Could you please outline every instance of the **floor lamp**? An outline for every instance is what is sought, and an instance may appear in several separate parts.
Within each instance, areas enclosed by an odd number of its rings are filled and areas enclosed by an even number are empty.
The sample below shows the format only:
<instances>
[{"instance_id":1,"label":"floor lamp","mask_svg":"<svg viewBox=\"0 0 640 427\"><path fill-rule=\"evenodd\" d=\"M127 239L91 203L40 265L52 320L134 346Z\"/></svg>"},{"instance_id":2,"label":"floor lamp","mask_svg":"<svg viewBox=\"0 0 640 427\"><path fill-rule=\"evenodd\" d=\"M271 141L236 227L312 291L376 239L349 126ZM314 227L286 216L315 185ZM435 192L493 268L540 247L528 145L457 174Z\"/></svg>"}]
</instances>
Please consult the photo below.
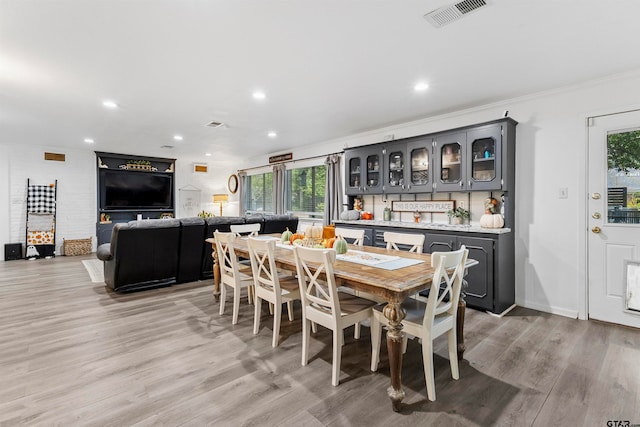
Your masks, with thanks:
<instances>
[{"instance_id":1,"label":"floor lamp","mask_svg":"<svg viewBox=\"0 0 640 427\"><path fill-rule=\"evenodd\" d=\"M220 216L222 216L222 211L223 203L227 202L228 200L228 194L214 194L213 197L213 202L215 203L219 203L220 207Z\"/></svg>"}]
</instances>

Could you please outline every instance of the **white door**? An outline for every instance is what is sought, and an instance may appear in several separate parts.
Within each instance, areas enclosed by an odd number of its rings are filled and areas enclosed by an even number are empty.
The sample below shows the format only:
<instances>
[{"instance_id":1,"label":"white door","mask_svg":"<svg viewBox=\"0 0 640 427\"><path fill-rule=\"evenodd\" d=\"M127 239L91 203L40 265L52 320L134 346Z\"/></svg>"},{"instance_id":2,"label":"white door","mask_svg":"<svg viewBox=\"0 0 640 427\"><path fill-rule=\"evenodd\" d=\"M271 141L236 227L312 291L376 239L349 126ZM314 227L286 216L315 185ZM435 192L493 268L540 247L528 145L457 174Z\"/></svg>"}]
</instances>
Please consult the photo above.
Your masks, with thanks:
<instances>
[{"instance_id":1,"label":"white door","mask_svg":"<svg viewBox=\"0 0 640 427\"><path fill-rule=\"evenodd\" d=\"M588 177L588 276L589 290L588 306L589 317L609 322L640 328L640 311L633 310L635 298L628 304L627 281L639 284L634 272L640 269L640 111L636 111L595 117L589 119L588 144ZM638 265L628 265L629 260L638 261ZM640 295L640 285L637 291ZM629 267L630 274L626 274Z\"/></svg>"}]
</instances>

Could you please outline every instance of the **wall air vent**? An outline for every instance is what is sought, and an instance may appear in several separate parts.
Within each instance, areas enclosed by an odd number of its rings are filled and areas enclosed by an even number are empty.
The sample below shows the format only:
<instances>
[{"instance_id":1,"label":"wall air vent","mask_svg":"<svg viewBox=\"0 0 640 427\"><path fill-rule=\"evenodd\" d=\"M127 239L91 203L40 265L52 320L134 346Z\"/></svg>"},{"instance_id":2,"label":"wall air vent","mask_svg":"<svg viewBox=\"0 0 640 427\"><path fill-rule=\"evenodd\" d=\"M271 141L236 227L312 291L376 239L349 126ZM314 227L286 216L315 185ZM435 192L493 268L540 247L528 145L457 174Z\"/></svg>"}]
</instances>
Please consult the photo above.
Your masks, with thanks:
<instances>
[{"instance_id":1,"label":"wall air vent","mask_svg":"<svg viewBox=\"0 0 640 427\"><path fill-rule=\"evenodd\" d=\"M159 148L166 149L172 149L175 147L172 145L163 145Z\"/></svg>"},{"instance_id":2,"label":"wall air vent","mask_svg":"<svg viewBox=\"0 0 640 427\"><path fill-rule=\"evenodd\" d=\"M217 128L223 127L226 125L222 122L213 121L207 124L208 127Z\"/></svg>"},{"instance_id":3,"label":"wall air vent","mask_svg":"<svg viewBox=\"0 0 640 427\"><path fill-rule=\"evenodd\" d=\"M457 20L463 16L487 5L486 0L464 0L464 1L451 5L441 7L426 14L424 16L431 24L438 28Z\"/></svg>"}]
</instances>

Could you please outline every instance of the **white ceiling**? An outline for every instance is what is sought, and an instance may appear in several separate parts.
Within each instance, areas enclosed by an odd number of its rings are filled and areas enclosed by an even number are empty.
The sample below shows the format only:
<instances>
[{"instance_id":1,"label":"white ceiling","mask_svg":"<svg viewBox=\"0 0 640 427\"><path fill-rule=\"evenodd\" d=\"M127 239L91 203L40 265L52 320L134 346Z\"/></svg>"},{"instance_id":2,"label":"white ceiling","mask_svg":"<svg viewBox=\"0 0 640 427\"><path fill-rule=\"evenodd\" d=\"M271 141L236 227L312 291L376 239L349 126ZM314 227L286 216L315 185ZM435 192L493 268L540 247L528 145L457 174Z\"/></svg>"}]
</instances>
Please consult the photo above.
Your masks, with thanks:
<instances>
[{"instance_id":1,"label":"white ceiling","mask_svg":"<svg viewBox=\"0 0 640 427\"><path fill-rule=\"evenodd\" d=\"M235 162L258 155L267 154L390 125L640 68L639 0L487 0L487 6L437 30L422 15L448 2L439 0L0 0L0 142L86 148L83 138L94 138L93 150L177 158L205 162ZM421 79L431 86L425 93L415 93L412 86ZM106 98L116 101L120 108L108 111L101 105ZM213 129L204 126L212 120L228 123L226 128ZM253 100L252 91L262 89L268 97L262 101ZM271 129L279 133L275 140L265 136ZM172 140L174 134L184 135L182 143ZM159 147L173 144L173 150Z\"/></svg>"}]
</instances>

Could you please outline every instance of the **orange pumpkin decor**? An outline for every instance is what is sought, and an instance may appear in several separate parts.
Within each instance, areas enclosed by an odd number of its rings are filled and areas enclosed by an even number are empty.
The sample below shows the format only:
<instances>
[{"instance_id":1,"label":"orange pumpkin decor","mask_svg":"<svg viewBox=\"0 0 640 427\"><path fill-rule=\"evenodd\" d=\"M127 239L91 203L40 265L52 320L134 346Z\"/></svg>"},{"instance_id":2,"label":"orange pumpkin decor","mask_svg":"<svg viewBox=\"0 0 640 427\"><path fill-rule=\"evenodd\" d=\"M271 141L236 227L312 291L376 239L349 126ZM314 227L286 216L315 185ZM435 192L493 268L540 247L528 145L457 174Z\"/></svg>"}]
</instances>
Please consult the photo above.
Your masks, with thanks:
<instances>
[{"instance_id":1,"label":"orange pumpkin decor","mask_svg":"<svg viewBox=\"0 0 640 427\"><path fill-rule=\"evenodd\" d=\"M323 246L326 248L333 248L333 246L335 242L335 237L330 237L332 238L325 239L323 242Z\"/></svg>"},{"instance_id":2,"label":"orange pumpkin decor","mask_svg":"<svg viewBox=\"0 0 640 427\"><path fill-rule=\"evenodd\" d=\"M329 226L324 226L323 229L323 239L329 239L335 237L335 227L331 225Z\"/></svg>"},{"instance_id":3,"label":"orange pumpkin decor","mask_svg":"<svg viewBox=\"0 0 640 427\"><path fill-rule=\"evenodd\" d=\"M292 234L290 239L290 243L293 244L294 241L300 239L300 240L304 239L304 235L303 235L299 233L296 233Z\"/></svg>"}]
</instances>

